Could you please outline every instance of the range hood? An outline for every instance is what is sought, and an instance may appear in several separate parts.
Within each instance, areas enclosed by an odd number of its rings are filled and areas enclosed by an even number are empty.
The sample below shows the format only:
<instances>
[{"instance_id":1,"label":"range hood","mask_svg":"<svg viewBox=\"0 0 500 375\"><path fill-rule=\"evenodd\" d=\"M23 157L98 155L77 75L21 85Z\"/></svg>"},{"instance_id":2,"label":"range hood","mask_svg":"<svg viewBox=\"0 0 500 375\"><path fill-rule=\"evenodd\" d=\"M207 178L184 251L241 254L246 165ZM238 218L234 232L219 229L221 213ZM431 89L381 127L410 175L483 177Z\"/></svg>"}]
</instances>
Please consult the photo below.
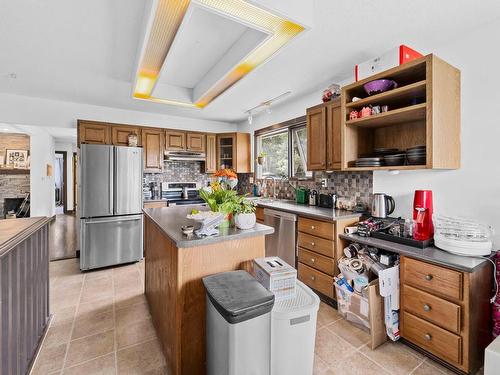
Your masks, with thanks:
<instances>
[{"instance_id":1,"label":"range hood","mask_svg":"<svg viewBox=\"0 0 500 375\"><path fill-rule=\"evenodd\" d=\"M205 161L206 157L205 153L200 152L188 151L166 151L165 154L165 161L193 161L198 162Z\"/></svg>"}]
</instances>

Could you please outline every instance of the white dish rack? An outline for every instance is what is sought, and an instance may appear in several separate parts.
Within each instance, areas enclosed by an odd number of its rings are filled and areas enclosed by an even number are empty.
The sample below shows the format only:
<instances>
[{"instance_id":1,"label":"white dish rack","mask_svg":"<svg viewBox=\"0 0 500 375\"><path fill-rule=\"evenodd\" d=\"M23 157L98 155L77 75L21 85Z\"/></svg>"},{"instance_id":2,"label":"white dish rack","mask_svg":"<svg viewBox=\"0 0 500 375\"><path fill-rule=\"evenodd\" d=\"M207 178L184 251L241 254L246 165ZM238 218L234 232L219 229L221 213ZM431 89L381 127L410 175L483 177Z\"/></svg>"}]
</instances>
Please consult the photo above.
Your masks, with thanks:
<instances>
[{"instance_id":1,"label":"white dish rack","mask_svg":"<svg viewBox=\"0 0 500 375\"><path fill-rule=\"evenodd\" d=\"M434 242L435 246L441 249L458 255L469 256L480 256L489 255L493 249L492 237L493 231L492 227L487 225L470 219L457 217L452 217L434 214L433 219L434 227L435 231L434 236Z\"/></svg>"}]
</instances>

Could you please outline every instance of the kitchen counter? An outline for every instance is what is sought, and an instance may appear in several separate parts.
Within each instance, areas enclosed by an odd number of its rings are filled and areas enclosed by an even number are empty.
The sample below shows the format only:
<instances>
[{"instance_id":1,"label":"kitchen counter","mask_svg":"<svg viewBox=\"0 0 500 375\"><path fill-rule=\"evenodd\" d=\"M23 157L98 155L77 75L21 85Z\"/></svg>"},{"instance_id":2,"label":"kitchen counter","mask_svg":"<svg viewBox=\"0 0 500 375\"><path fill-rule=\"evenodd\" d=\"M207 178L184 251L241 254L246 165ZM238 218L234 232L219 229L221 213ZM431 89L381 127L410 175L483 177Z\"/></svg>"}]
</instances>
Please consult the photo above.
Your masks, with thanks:
<instances>
[{"instance_id":1,"label":"kitchen counter","mask_svg":"<svg viewBox=\"0 0 500 375\"><path fill-rule=\"evenodd\" d=\"M7 252L35 232L48 223L50 219L46 217L29 217L31 218L9 219L4 219L0 220L0 256Z\"/></svg>"},{"instance_id":2,"label":"kitchen counter","mask_svg":"<svg viewBox=\"0 0 500 375\"><path fill-rule=\"evenodd\" d=\"M187 248L207 245L227 241L235 240L252 237L268 235L274 233L274 228L261 224L257 224L254 228L247 230L242 230L235 228L229 228L221 229L218 235L212 236L199 236L195 235L189 236L184 235L181 230L181 226L188 225L194 225L196 229L201 225L192 220L185 218L195 206L184 207L180 206L173 206L175 207L155 208L144 209L144 213L156 223L161 229L175 244L179 248ZM199 210L207 209L204 206L200 205Z\"/></svg>"},{"instance_id":3,"label":"kitchen counter","mask_svg":"<svg viewBox=\"0 0 500 375\"><path fill-rule=\"evenodd\" d=\"M249 230L240 230L232 228L220 230L218 235L209 237L185 236L180 229L183 224L200 225L186 218L194 206L174 206L170 207L144 209L145 294L149 305L153 323L161 343L166 362L166 372L173 375L191 374L202 375L206 374L205 323L206 298L202 278L214 274L243 269L249 272L253 269L253 259L265 256L265 235L273 233L274 228L259 224ZM200 205L194 208L207 209Z\"/></svg>"},{"instance_id":4,"label":"kitchen counter","mask_svg":"<svg viewBox=\"0 0 500 375\"><path fill-rule=\"evenodd\" d=\"M355 218L359 217L363 214L345 210L332 209L315 206L311 206L303 204L299 204L292 200L277 200L255 199L255 203L260 207L279 210L294 213L303 216L323 220L332 221Z\"/></svg>"},{"instance_id":5,"label":"kitchen counter","mask_svg":"<svg viewBox=\"0 0 500 375\"><path fill-rule=\"evenodd\" d=\"M480 257L469 257L457 255L450 253L432 246L424 249L422 249L385 240L369 237L364 237L354 234L339 234L340 238L389 251L411 258L422 260L432 263L461 271L472 272L486 264L487 260Z\"/></svg>"}]
</instances>

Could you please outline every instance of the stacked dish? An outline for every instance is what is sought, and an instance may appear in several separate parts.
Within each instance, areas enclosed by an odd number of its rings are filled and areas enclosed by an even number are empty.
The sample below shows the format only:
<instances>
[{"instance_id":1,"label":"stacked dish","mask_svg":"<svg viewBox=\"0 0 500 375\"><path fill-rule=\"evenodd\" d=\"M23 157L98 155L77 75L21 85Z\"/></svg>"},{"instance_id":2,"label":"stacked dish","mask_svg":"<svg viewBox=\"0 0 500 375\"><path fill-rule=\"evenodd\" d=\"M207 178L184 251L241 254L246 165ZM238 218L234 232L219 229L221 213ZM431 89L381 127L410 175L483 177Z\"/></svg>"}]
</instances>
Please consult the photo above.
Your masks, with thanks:
<instances>
[{"instance_id":1,"label":"stacked dish","mask_svg":"<svg viewBox=\"0 0 500 375\"><path fill-rule=\"evenodd\" d=\"M421 145L413 147L407 149L406 154L407 160L409 165L421 165L426 164L426 146L424 145Z\"/></svg>"},{"instance_id":2,"label":"stacked dish","mask_svg":"<svg viewBox=\"0 0 500 375\"><path fill-rule=\"evenodd\" d=\"M358 167L375 167L382 166L383 164L383 158L381 157L361 157L363 158L358 158L355 162L355 166Z\"/></svg>"},{"instance_id":3,"label":"stacked dish","mask_svg":"<svg viewBox=\"0 0 500 375\"><path fill-rule=\"evenodd\" d=\"M396 166L405 165L406 155L405 153L400 153L396 154L384 155L384 161L385 165L390 166Z\"/></svg>"}]
</instances>

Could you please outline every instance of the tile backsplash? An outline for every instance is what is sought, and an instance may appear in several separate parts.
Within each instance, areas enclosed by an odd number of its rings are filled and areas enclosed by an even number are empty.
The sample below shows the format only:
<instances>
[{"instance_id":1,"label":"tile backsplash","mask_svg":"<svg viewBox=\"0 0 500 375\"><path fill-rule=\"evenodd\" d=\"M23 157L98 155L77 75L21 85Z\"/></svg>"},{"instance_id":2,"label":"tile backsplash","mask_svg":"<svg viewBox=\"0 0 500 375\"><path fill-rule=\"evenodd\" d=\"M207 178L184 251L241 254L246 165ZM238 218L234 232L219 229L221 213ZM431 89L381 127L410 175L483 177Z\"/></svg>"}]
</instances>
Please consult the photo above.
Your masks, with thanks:
<instances>
[{"instance_id":1,"label":"tile backsplash","mask_svg":"<svg viewBox=\"0 0 500 375\"><path fill-rule=\"evenodd\" d=\"M203 167L203 163L199 162L185 161L169 161L164 163L164 168L162 173L144 173L144 177L148 183L151 182L198 182L202 186L206 186L210 179L210 174L204 173Z\"/></svg>"},{"instance_id":2,"label":"tile backsplash","mask_svg":"<svg viewBox=\"0 0 500 375\"><path fill-rule=\"evenodd\" d=\"M294 187L304 187L316 190L320 193L336 193L338 197L350 199L362 204L370 209L373 197L373 172L346 172L336 171L334 172L316 172L313 180L301 181L275 181L258 179L257 182L261 184L261 194L265 196L273 196L273 184L276 183L276 194L278 199L295 199L295 192ZM327 181L327 187L322 187L321 180L325 178Z\"/></svg>"}]
</instances>

